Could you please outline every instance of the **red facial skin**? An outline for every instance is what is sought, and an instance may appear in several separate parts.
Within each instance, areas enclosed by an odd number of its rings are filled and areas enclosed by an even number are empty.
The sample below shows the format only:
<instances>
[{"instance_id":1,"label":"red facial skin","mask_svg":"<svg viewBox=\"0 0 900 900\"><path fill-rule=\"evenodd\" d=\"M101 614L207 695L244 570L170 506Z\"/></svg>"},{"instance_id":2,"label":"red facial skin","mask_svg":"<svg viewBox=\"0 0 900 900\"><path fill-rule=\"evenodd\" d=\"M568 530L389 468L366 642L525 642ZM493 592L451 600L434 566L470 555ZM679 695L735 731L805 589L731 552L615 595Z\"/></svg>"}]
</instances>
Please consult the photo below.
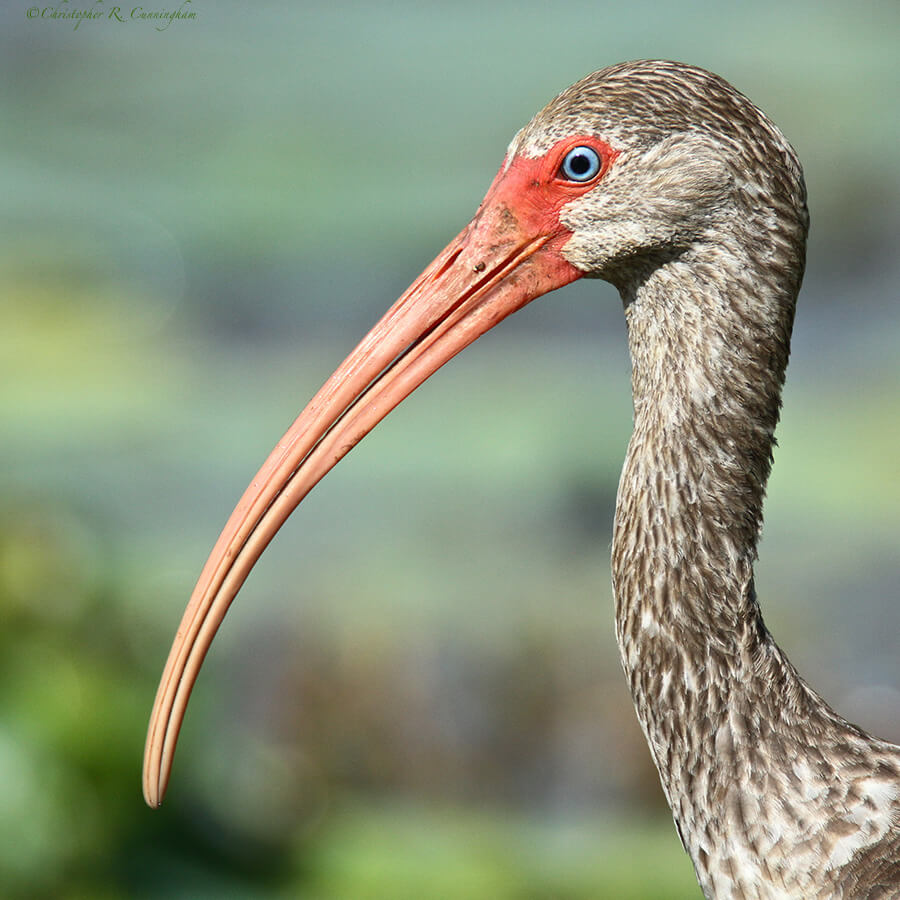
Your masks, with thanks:
<instances>
[{"instance_id":1,"label":"red facial skin","mask_svg":"<svg viewBox=\"0 0 900 900\"><path fill-rule=\"evenodd\" d=\"M524 230L534 234L559 234L562 238L557 245L561 248L570 234L560 224L560 212L565 205L593 189L606 174L619 153L597 137L583 135L576 135L557 141L544 156L533 158L517 155L504 171L502 167L488 191L482 205L502 204L514 212ZM572 149L583 146L593 148L601 159L601 168L589 181L570 181L561 174L562 162Z\"/></svg>"}]
</instances>

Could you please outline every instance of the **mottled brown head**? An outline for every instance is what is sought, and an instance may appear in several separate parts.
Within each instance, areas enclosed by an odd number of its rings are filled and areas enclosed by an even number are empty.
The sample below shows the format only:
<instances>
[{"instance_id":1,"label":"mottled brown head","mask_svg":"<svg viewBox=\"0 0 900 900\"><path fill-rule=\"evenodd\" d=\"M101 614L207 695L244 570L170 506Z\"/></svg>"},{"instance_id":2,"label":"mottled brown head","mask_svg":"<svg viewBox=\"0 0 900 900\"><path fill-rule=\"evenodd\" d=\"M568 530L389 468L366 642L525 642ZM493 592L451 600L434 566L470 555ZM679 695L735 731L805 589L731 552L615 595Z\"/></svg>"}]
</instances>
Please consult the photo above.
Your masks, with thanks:
<instances>
[{"instance_id":1,"label":"mottled brown head","mask_svg":"<svg viewBox=\"0 0 900 900\"><path fill-rule=\"evenodd\" d=\"M795 294L802 276L807 225L806 198L801 166L783 134L753 103L716 74L681 63L651 60L622 63L591 74L558 95L518 133L508 148L507 163L517 157L540 158L568 135L591 135L607 144L618 155L596 188L562 208L560 221L573 232L562 254L585 275L605 278L622 287L662 261L679 255L695 245L737 240L746 246L749 240L756 255L776 261L791 293Z\"/></svg>"}]
</instances>

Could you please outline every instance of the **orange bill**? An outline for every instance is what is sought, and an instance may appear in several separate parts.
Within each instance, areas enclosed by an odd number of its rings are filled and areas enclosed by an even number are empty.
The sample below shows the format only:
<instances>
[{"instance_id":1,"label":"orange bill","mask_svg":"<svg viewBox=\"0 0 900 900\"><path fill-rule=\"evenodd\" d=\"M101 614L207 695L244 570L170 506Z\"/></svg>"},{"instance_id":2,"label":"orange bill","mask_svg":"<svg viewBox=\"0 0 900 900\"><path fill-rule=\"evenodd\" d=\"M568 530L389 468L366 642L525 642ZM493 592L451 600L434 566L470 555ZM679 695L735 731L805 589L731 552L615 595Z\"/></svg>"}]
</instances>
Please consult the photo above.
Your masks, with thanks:
<instances>
[{"instance_id":1,"label":"orange bill","mask_svg":"<svg viewBox=\"0 0 900 900\"><path fill-rule=\"evenodd\" d=\"M516 158L500 171L473 220L439 255L363 339L319 391L276 446L239 501L209 556L177 631L156 696L147 734L143 775L144 797L151 807L159 806L166 790L179 733L190 694L210 644L229 607L259 557L288 516L312 488L367 433L432 373L497 323L538 296L573 281L582 274L560 254L571 233L560 223L561 202L569 196L561 187L560 202L533 203L543 178L546 200L557 162L540 159Z\"/></svg>"}]
</instances>

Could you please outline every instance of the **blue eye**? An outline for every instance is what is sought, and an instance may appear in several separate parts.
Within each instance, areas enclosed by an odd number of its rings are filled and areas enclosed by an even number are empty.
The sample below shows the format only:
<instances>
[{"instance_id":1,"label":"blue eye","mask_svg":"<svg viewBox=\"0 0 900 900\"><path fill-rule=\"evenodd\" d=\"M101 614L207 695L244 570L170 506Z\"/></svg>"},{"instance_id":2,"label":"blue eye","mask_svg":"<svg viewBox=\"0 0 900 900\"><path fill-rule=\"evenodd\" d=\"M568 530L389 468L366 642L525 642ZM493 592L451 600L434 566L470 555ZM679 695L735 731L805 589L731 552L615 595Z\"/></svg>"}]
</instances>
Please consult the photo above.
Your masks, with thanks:
<instances>
[{"instance_id":1,"label":"blue eye","mask_svg":"<svg viewBox=\"0 0 900 900\"><path fill-rule=\"evenodd\" d=\"M578 182L587 182L598 174L602 166L600 155L592 148L587 146L578 146L569 151L564 159L560 168L561 175L568 180Z\"/></svg>"}]
</instances>

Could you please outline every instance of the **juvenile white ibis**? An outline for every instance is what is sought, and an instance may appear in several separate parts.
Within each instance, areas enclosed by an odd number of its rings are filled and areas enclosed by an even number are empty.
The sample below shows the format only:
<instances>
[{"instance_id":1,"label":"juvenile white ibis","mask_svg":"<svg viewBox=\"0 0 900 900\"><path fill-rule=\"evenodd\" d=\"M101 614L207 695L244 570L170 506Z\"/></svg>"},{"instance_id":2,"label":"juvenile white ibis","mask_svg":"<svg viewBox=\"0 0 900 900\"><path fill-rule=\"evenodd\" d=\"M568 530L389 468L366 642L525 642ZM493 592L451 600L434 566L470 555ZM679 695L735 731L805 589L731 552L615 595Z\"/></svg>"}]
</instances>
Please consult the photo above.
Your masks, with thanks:
<instances>
[{"instance_id":1,"label":"juvenile white ibis","mask_svg":"<svg viewBox=\"0 0 900 900\"><path fill-rule=\"evenodd\" d=\"M417 386L469 343L533 299L583 276L603 278L619 289L624 305L632 364L634 423L617 497L612 557L618 643L633 699L681 838L707 897L900 897L900 747L875 739L837 715L799 676L763 625L752 576L797 295L803 274L808 219L801 166L784 136L755 105L718 76L674 62L642 61L617 65L589 75L551 101L515 138L475 217L389 310L318 392L269 457L239 502L208 559L174 640L149 724L143 779L146 802L155 808L162 801L186 704L212 637L253 565L289 514L324 474Z\"/></svg>"}]
</instances>

